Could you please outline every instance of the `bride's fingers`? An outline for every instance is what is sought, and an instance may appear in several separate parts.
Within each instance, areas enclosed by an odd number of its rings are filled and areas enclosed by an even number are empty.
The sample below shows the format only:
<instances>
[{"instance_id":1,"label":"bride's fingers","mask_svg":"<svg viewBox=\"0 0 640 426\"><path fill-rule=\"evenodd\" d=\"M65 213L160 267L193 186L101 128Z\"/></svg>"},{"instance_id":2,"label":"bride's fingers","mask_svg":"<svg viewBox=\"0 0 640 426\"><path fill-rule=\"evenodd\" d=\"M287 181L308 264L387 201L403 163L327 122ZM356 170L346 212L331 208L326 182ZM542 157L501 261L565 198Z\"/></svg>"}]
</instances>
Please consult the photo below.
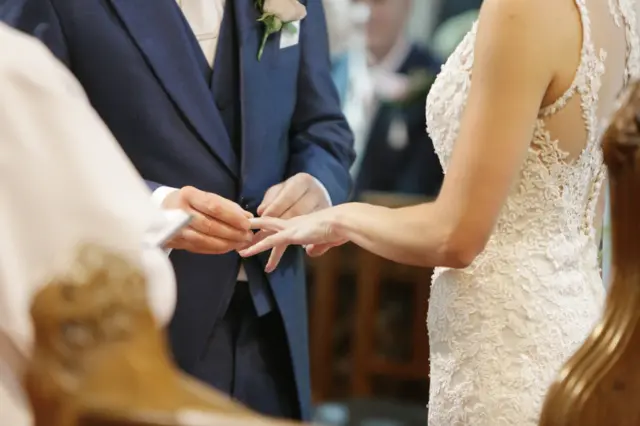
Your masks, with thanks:
<instances>
[{"instance_id":1,"label":"bride's fingers","mask_svg":"<svg viewBox=\"0 0 640 426\"><path fill-rule=\"evenodd\" d=\"M265 272L270 273L274 271L278 265L288 246L284 245L274 247L271 253L265 268Z\"/></svg>"},{"instance_id":2,"label":"bride's fingers","mask_svg":"<svg viewBox=\"0 0 640 426\"><path fill-rule=\"evenodd\" d=\"M258 243L262 241L268 237L274 234L274 231L261 230L256 233L255 233L252 241L249 247Z\"/></svg>"},{"instance_id":3,"label":"bride's fingers","mask_svg":"<svg viewBox=\"0 0 640 426\"><path fill-rule=\"evenodd\" d=\"M274 234L267 237L261 241L244 250L242 250L238 253L243 257L250 257L265 251L271 249L276 246L281 245L289 245L289 238L286 231L282 231Z\"/></svg>"},{"instance_id":4,"label":"bride's fingers","mask_svg":"<svg viewBox=\"0 0 640 426\"><path fill-rule=\"evenodd\" d=\"M254 234L250 243L245 244L237 249L235 250L239 253L244 250L249 248L273 234L275 232L269 231L261 230Z\"/></svg>"},{"instance_id":5,"label":"bride's fingers","mask_svg":"<svg viewBox=\"0 0 640 426\"><path fill-rule=\"evenodd\" d=\"M276 231L280 231L286 228L286 221L278 218L272 217L259 217L255 218L249 219L251 225L251 229L257 230Z\"/></svg>"},{"instance_id":6,"label":"bride's fingers","mask_svg":"<svg viewBox=\"0 0 640 426\"><path fill-rule=\"evenodd\" d=\"M323 255L324 254L334 246L330 244L322 244L314 245L316 244L312 244L307 246L306 247L306 252L308 256L313 257L318 257Z\"/></svg>"}]
</instances>

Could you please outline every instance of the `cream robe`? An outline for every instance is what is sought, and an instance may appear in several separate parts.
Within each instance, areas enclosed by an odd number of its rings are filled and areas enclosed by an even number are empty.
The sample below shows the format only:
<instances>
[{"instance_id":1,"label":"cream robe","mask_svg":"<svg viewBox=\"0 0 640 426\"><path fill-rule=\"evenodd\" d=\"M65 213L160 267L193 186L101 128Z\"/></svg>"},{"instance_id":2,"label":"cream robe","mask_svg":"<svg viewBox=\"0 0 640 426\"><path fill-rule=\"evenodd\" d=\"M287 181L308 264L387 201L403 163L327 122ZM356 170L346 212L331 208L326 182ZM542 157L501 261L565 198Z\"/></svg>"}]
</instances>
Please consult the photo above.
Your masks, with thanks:
<instances>
[{"instance_id":1,"label":"cream robe","mask_svg":"<svg viewBox=\"0 0 640 426\"><path fill-rule=\"evenodd\" d=\"M32 345L32 331L29 313L31 298L53 275L68 268L79 242L93 242L121 253L144 268L148 275L151 304L160 322L165 324L171 316L175 305L175 281L169 261L160 249L145 243L149 228L165 221L164 214L151 203L149 191L102 121L91 107L81 87L63 65L59 63L39 41L0 24L0 425L29 426L31 421L24 397L17 383Z\"/></svg>"}]
</instances>

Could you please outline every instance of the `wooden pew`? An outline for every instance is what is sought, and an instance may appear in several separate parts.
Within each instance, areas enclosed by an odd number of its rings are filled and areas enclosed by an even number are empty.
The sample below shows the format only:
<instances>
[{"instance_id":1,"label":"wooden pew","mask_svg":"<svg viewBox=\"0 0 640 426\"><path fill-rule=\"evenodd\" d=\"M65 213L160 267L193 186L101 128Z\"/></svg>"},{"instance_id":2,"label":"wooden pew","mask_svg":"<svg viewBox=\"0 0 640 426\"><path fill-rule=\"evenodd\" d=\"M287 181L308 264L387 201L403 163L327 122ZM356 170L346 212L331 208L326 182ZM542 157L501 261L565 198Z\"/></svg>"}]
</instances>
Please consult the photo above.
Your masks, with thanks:
<instances>
[{"instance_id":1,"label":"wooden pew","mask_svg":"<svg viewBox=\"0 0 640 426\"><path fill-rule=\"evenodd\" d=\"M203 426L226 425L284 426L294 423L262 417L218 392L178 371L170 356L164 332L157 325L147 303L146 282L141 272L122 258L95 246L82 247L76 262L66 275L58 277L35 296L31 310L35 331L35 348L25 376L24 387L28 395L34 417L34 426Z\"/></svg>"},{"instance_id":2,"label":"wooden pew","mask_svg":"<svg viewBox=\"0 0 640 426\"><path fill-rule=\"evenodd\" d=\"M603 139L603 152L609 172L611 204L613 260L613 278L602 319L584 344L563 368L556 382L551 386L541 415L540 426L636 426L640 425L640 335L640 101L640 83L636 83L632 88L630 95L614 118Z\"/></svg>"}]
</instances>

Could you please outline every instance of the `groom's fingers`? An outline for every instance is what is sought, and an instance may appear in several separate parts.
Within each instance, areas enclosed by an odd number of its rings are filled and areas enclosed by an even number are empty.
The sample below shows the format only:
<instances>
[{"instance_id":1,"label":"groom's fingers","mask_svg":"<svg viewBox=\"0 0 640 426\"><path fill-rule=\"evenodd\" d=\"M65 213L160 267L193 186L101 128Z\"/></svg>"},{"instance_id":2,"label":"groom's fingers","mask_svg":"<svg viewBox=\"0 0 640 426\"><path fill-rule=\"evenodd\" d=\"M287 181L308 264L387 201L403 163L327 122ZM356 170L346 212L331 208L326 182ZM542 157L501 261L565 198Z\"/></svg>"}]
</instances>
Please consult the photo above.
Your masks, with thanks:
<instances>
[{"instance_id":1,"label":"groom's fingers","mask_svg":"<svg viewBox=\"0 0 640 426\"><path fill-rule=\"evenodd\" d=\"M235 250L240 247L240 243L211 236L200 233L193 228L189 227L184 229L176 238L172 240L173 244L171 248L183 249L194 253L205 254L223 254Z\"/></svg>"},{"instance_id":2,"label":"groom's fingers","mask_svg":"<svg viewBox=\"0 0 640 426\"><path fill-rule=\"evenodd\" d=\"M192 213L192 220L190 224L190 227L202 234L214 237L241 243L251 243L253 239L253 233L249 230L242 230L229 225L226 223L204 215L196 211Z\"/></svg>"},{"instance_id":3,"label":"groom's fingers","mask_svg":"<svg viewBox=\"0 0 640 426\"><path fill-rule=\"evenodd\" d=\"M278 195L282 190L284 186L284 182L279 184L275 185L268 189L265 194L263 200L257 209L258 215L262 216L266 208L275 200Z\"/></svg>"},{"instance_id":4,"label":"groom's fingers","mask_svg":"<svg viewBox=\"0 0 640 426\"><path fill-rule=\"evenodd\" d=\"M320 208L317 198L313 192L307 191L303 196L294 203L280 215L276 217L283 219L287 219L292 218L313 212Z\"/></svg>"},{"instance_id":5,"label":"groom's fingers","mask_svg":"<svg viewBox=\"0 0 640 426\"><path fill-rule=\"evenodd\" d=\"M248 231L250 229L249 218L246 211L241 208L237 203L215 194L193 189L184 188L186 200L191 208L209 217L225 223L237 229Z\"/></svg>"},{"instance_id":6,"label":"groom's fingers","mask_svg":"<svg viewBox=\"0 0 640 426\"><path fill-rule=\"evenodd\" d=\"M286 228L286 222L281 219L273 217L261 217L249 219L251 229L257 230L274 231L280 231Z\"/></svg>"},{"instance_id":7,"label":"groom's fingers","mask_svg":"<svg viewBox=\"0 0 640 426\"><path fill-rule=\"evenodd\" d=\"M282 189L275 198L264 210L260 216L281 217L283 213L293 206L296 202L302 198L308 190L308 186L303 178L297 178L297 175L285 182Z\"/></svg>"}]
</instances>

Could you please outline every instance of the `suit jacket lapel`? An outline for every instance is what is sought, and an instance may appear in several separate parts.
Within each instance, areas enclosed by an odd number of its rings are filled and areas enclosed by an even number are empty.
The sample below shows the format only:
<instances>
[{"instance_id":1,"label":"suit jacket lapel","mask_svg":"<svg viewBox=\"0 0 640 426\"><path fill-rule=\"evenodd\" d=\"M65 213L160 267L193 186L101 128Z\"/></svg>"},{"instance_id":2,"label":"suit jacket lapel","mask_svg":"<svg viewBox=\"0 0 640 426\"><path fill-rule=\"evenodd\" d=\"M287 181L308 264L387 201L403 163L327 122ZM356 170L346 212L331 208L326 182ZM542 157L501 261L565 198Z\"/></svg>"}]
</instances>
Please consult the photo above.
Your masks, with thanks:
<instances>
[{"instance_id":1,"label":"suit jacket lapel","mask_svg":"<svg viewBox=\"0 0 640 426\"><path fill-rule=\"evenodd\" d=\"M202 71L204 57L197 57L199 51L192 49L194 36L188 31L179 9L173 0L155 0L152 7L147 0L110 0L132 38L142 52L152 70L175 104L197 133L233 176L238 175L238 161L210 91L208 82Z\"/></svg>"}]
</instances>

